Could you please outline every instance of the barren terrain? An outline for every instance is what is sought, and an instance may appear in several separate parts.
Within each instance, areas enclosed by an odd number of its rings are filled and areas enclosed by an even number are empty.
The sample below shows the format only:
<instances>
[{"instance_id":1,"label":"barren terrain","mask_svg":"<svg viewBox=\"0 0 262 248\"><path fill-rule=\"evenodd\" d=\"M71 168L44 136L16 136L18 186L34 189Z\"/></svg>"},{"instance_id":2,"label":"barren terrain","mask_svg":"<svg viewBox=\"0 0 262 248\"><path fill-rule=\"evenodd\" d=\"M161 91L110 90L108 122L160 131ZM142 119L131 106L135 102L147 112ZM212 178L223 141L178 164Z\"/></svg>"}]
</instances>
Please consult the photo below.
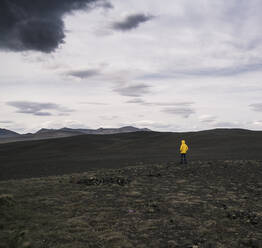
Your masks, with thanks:
<instances>
[{"instance_id":1,"label":"barren terrain","mask_svg":"<svg viewBox=\"0 0 262 248\"><path fill-rule=\"evenodd\" d=\"M0 182L0 209L1 215L0 230L0 247L11 247L64 248L68 247L81 248L118 248L144 247L211 248L219 247L236 248L247 247L258 248L262 247L262 162L257 160L228 160L224 161L192 161L187 165L181 165L177 163L159 164L144 164L131 166L126 168L90 170L89 172L69 175L5 181Z\"/></svg>"}]
</instances>

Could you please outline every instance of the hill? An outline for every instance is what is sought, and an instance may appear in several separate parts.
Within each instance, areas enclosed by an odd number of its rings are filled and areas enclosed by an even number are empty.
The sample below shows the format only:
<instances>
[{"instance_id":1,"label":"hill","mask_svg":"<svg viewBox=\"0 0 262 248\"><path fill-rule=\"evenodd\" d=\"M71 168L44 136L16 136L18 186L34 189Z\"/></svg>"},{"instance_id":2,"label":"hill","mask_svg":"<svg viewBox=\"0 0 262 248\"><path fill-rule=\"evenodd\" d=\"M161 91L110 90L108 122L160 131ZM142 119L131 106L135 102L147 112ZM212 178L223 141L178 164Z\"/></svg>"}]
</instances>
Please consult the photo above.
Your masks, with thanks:
<instances>
[{"instance_id":1,"label":"hill","mask_svg":"<svg viewBox=\"0 0 262 248\"><path fill-rule=\"evenodd\" d=\"M108 168L121 168L130 164L157 163L165 163L179 160L179 152L180 140L185 138L190 149L188 155L188 160L219 160L236 159L240 160L253 159L262 160L262 132L237 129L217 129L197 132L179 133L138 132L108 135L82 135L64 138L29 141L0 144L0 180L22 178L45 176L87 171L91 169Z\"/></svg>"},{"instance_id":2,"label":"hill","mask_svg":"<svg viewBox=\"0 0 262 248\"><path fill-rule=\"evenodd\" d=\"M13 131L5 129L0 128L0 139L3 138L20 137L19 136L21 135Z\"/></svg>"},{"instance_id":3,"label":"hill","mask_svg":"<svg viewBox=\"0 0 262 248\"><path fill-rule=\"evenodd\" d=\"M37 140L50 139L57 138L68 137L86 134L91 134L102 135L111 134L126 133L144 131L152 131L146 128L138 128L130 126L124 126L126 127L116 128L110 128L88 129L78 129L66 128L66 127L59 129L47 129L43 128L36 132L37 133L19 134L9 130L4 129L0 129L0 143L7 143L20 141Z\"/></svg>"},{"instance_id":4,"label":"hill","mask_svg":"<svg viewBox=\"0 0 262 248\"><path fill-rule=\"evenodd\" d=\"M103 169L80 174L47 177L30 179L4 181L0 182L0 204L1 218L0 247L17 247L88 248L110 247L119 248L218 248L262 248L262 185L261 181L262 173L262 163L257 161L222 161L212 162L192 161L186 167L172 162L168 166L160 164L152 164L140 166L134 166L118 169Z\"/></svg>"}]
</instances>

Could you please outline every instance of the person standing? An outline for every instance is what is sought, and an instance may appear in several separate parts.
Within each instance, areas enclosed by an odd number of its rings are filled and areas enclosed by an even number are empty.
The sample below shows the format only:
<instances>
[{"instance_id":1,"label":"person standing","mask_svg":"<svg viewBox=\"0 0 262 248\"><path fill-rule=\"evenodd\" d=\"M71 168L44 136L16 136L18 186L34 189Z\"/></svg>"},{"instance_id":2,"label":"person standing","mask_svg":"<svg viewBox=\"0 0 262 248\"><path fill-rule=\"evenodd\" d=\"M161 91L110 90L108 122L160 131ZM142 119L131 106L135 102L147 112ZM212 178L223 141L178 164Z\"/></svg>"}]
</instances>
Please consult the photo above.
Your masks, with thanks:
<instances>
[{"instance_id":1,"label":"person standing","mask_svg":"<svg viewBox=\"0 0 262 248\"><path fill-rule=\"evenodd\" d=\"M186 156L187 150L188 152L188 147L185 142L185 140L182 140L181 143L180 149L181 159L180 164L187 164Z\"/></svg>"}]
</instances>

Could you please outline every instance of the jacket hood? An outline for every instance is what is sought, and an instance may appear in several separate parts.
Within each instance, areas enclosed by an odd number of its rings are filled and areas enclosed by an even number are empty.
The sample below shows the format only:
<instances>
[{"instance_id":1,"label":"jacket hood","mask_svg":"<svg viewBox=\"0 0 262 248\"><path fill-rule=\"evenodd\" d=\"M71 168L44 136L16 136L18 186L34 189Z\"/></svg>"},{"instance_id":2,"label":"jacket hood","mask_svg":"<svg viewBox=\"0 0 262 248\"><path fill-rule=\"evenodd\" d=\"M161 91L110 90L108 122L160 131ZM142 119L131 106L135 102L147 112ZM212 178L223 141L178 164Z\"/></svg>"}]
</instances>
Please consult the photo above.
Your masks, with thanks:
<instances>
[{"instance_id":1,"label":"jacket hood","mask_svg":"<svg viewBox=\"0 0 262 248\"><path fill-rule=\"evenodd\" d=\"M185 140L182 140L181 143L184 144L185 144Z\"/></svg>"}]
</instances>

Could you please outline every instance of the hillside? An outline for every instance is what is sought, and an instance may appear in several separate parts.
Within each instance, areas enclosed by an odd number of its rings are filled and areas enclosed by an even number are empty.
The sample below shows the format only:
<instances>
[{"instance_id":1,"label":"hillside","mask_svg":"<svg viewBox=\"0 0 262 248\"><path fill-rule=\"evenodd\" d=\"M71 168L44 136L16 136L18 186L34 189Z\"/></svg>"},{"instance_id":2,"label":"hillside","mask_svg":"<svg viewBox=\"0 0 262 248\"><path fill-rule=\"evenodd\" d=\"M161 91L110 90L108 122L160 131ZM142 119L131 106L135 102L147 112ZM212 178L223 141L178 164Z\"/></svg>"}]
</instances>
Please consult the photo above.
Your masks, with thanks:
<instances>
[{"instance_id":1,"label":"hillside","mask_svg":"<svg viewBox=\"0 0 262 248\"><path fill-rule=\"evenodd\" d=\"M262 132L237 129L216 129L207 131L184 133L169 133L147 132L139 132L109 135L83 135L71 137L55 139L19 142L4 144L0 144L0 180L15 178L23 178L45 176L87 171L91 169L106 168L121 168L124 166L145 163L155 163L159 162L164 163L178 161L179 157L178 151L181 139L185 139L190 149L188 155L188 160L201 160L205 161L210 160L240 159L242 160L249 159L262 160Z\"/></svg>"},{"instance_id":2,"label":"hillside","mask_svg":"<svg viewBox=\"0 0 262 248\"><path fill-rule=\"evenodd\" d=\"M124 126L126 127L116 128L110 128L88 129L78 129L66 128L66 127L59 129L49 129L43 128L34 133L20 134L14 132L9 130L4 129L0 129L0 143L7 143L21 141L37 140L50 139L57 138L68 137L86 134L105 135L110 134L127 133L143 131L152 131L146 128L138 128L130 126Z\"/></svg>"},{"instance_id":3,"label":"hillside","mask_svg":"<svg viewBox=\"0 0 262 248\"><path fill-rule=\"evenodd\" d=\"M21 135L13 131L6 129L4 129L0 128L0 139L3 138L20 137L19 136Z\"/></svg>"},{"instance_id":4,"label":"hillside","mask_svg":"<svg viewBox=\"0 0 262 248\"><path fill-rule=\"evenodd\" d=\"M262 163L257 161L239 161L191 162L186 167L173 162L167 165L157 164L152 164L141 166L133 166L112 170L104 169L78 174L29 179L4 181L0 182L0 204L1 218L0 247L29 248L33 247L72 248L206 248L262 248L262 185L261 181L262 173Z\"/></svg>"}]
</instances>

